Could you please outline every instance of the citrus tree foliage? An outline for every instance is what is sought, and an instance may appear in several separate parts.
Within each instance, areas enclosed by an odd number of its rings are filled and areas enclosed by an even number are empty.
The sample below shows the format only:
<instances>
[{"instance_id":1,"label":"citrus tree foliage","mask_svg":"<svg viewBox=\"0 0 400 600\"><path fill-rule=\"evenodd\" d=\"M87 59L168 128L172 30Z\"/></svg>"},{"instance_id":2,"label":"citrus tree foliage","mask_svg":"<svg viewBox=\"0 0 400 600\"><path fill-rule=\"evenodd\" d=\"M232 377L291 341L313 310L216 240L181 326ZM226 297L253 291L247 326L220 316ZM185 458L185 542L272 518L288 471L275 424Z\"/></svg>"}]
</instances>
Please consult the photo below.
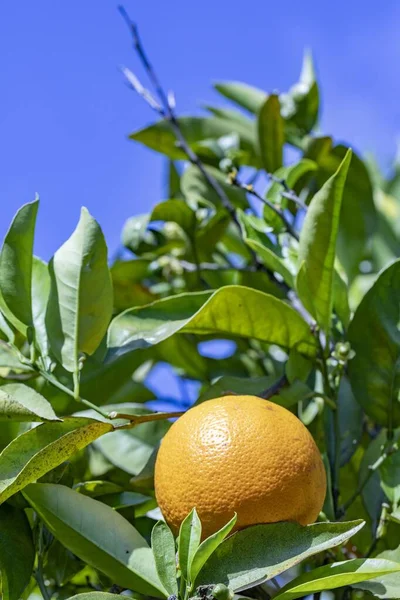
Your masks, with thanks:
<instances>
[{"instance_id":1,"label":"citrus tree foliage","mask_svg":"<svg viewBox=\"0 0 400 600\"><path fill-rule=\"evenodd\" d=\"M110 263L101 227L85 208L75 230L47 264L33 254L38 199L21 207L10 226L0 254L0 565L3 600L17 600L38 592L46 599L72 597L110 600L125 589L139 598L172 596L228 600L234 593L287 600L330 589L339 598L400 598L400 474L399 335L400 299L400 167L395 163L388 178L383 176L376 164L319 129L319 89L310 55L306 56L299 82L279 96L236 81L216 83L220 101L202 116L177 117L170 106L154 106L164 117L129 137L162 154L169 164L164 194L146 215L132 215L122 230L126 258ZM318 523L305 527L292 523L258 525L230 535L236 518L206 541L201 539L201 523L194 509L183 523L177 541L159 516L154 495L153 471L157 448L174 415L157 413L146 404L154 398L145 378L159 362L168 363L178 377L198 384L198 403L228 392L259 395L288 408L308 426L324 458L328 481L325 505ZM202 355L200 343L218 338L235 342L231 357L218 359ZM149 101L148 93L128 70L129 83Z\"/></svg>"}]
</instances>

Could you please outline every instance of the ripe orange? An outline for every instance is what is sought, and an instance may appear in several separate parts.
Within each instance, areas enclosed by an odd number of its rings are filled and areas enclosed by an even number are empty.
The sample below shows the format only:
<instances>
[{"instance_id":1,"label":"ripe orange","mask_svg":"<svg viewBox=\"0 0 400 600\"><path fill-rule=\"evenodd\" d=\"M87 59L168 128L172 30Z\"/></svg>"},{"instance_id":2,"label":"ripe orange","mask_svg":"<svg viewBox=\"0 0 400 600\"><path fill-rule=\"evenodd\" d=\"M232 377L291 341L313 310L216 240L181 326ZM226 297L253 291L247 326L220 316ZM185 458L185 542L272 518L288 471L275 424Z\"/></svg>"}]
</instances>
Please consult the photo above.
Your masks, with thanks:
<instances>
[{"instance_id":1,"label":"ripe orange","mask_svg":"<svg viewBox=\"0 0 400 600\"><path fill-rule=\"evenodd\" d=\"M203 538L213 533L230 520L235 512L238 516L236 530L255 524L292 520L304 525L315 521L323 505L326 488L326 475L319 451L310 433L297 417L277 404L252 396L227 396L204 402L192 408L173 424L161 443L155 467L155 489L157 501L165 519L176 534L182 521L195 506L203 525Z\"/></svg>"}]
</instances>

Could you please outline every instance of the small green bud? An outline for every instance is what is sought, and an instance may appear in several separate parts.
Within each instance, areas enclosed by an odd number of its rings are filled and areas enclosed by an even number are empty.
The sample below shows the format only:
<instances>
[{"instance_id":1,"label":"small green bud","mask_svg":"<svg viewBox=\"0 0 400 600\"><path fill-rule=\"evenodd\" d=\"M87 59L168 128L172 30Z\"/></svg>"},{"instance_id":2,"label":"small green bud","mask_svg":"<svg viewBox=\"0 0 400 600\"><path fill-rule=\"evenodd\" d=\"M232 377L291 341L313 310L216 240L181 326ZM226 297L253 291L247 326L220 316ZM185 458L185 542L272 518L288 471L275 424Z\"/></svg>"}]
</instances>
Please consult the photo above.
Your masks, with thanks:
<instances>
[{"instance_id":1,"label":"small green bud","mask_svg":"<svg viewBox=\"0 0 400 600\"><path fill-rule=\"evenodd\" d=\"M217 600L232 600L234 595L232 590L225 585L223 584L219 584L215 585L212 591L212 596Z\"/></svg>"}]
</instances>

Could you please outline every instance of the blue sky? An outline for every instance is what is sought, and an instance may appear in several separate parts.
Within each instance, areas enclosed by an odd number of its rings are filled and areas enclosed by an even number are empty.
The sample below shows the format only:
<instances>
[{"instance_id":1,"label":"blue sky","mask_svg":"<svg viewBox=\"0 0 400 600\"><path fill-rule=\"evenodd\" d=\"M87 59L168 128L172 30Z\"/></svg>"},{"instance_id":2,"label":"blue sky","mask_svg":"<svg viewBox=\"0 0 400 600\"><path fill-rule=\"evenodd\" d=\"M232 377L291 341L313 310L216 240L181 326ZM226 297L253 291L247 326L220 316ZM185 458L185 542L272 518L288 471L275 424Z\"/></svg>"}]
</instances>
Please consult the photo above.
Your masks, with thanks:
<instances>
[{"instance_id":1,"label":"blue sky","mask_svg":"<svg viewBox=\"0 0 400 600\"><path fill-rule=\"evenodd\" d=\"M16 209L39 193L41 197L36 252L47 259L73 230L83 203L96 216L105 231L111 251L118 246L120 231L125 219L135 213L145 212L163 196L161 182L163 162L159 156L125 139L128 133L150 122L154 115L123 83L117 66L124 64L141 73L131 49L127 32L113 2L92 0L61 2L21 0L3 3L0 22L0 69L2 80L0 123L0 141L2 217L0 224L0 236L4 233ZM242 3L224 0L202 0L201 4L181 0L137 2L126 0L125 6L139 24L147 47L165 85L175 91L180 113L197 112L201 103L218 99L209 83L221 79L243 80L267 90L285 91L298 77L303 49L309 46L313 51L322 85L323 105L322 129L350 142L361 151L375 150L384 165L393 154L399 129L400 97L399 58L400 3L396 0L377 3L370 0L336 0L335 4L313 0L277 2L250 0Z\"/></svg>"}]
</instances>

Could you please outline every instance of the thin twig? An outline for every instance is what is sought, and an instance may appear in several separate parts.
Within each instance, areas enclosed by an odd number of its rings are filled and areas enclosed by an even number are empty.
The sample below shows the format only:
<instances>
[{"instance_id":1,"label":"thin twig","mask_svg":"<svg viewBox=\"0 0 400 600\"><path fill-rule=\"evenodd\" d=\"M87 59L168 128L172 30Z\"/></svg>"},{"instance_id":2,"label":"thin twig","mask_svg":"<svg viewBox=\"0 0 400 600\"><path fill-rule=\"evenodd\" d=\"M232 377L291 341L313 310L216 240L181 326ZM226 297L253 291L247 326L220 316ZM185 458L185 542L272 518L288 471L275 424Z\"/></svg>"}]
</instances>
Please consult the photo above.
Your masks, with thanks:
<instances>
[{"instance_id":1,"label":"thin twig","mask_svg":"<svg viewBox=\"0 0 400 600\"><path fill-rule=\"evenodd\" d=\"M158 102L151 94L139 81L137 77L128 69L124 68L123 71L130 85L149 105L155 111L168 122L177 140L178 145L192 165L196 166L209 186L214 190L220 200L223 207L229 214L241 233L241 227L235 209L219 182L208 172L202 162L186 140L175 112L175 98L170 94L166 94L150 61L145 51L140 38L137 25L132 21L123 6L119 6L119 11L127 24L132 37L134 48L138 55L153 87L158 97ZM258 258L253 249L248 248L257 269L266 273L271 280L286 293L290 290L285 282L279 281L272 271L259 262Z\"/></svg>"},{"instance_id":2,"label":"thin twig","mask_svg":"<svg viewBox=\"0 0 400 600\"><path fill-rule=\"evenodd\" d=\"M254 186L243 183L238 180L236 172L232 172L229 177L230 183L234 186L245 191L255 197L273 211L281 220L285 227L287 231L292 237L298 241L299 237L297 233L287 219L283 211L267 199L262 196L255 190Z\"/></svg>"}]
</instances>

